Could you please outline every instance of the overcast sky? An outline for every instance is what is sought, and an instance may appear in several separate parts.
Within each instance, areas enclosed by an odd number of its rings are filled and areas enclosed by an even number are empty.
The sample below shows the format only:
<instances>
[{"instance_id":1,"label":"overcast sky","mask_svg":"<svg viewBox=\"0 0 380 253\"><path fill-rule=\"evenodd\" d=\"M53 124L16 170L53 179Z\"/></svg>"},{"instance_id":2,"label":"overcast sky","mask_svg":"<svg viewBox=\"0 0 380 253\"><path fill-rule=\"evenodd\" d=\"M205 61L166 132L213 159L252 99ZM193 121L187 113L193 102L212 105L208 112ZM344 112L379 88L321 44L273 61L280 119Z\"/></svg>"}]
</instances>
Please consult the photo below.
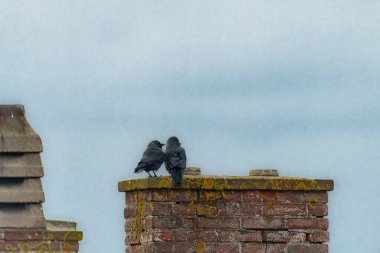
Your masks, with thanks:
<instances>
[{"instance_id":1,"label":"overcast sky","mask_svg":"<svg viewBox=\"0 0 380 253\"><path fill-rule=\"evenodd\" d=\"M45 172L43 182L46 198L44 209L46 218L74 220L84 232L84 240L80 243L81 253L109 252L124 252L123 194L117 192L117 181L146 176L132 172L148 142L154 138L165 142L168 137L177 135L186 149L189 165L201 167L203 174L230 175L247 175L250 168L278 168L281 175L310 177L335 180L335 190L329 195L330 251L334 253L361 252L372 253L379 252L380 202L379 178L380 108L380 3L376 1L185 1L32 1L1 0L0 5L0 104L19 103L25 105L28 120L42 138L44 146L43 161Z\"/></svg>"}]
</instances>

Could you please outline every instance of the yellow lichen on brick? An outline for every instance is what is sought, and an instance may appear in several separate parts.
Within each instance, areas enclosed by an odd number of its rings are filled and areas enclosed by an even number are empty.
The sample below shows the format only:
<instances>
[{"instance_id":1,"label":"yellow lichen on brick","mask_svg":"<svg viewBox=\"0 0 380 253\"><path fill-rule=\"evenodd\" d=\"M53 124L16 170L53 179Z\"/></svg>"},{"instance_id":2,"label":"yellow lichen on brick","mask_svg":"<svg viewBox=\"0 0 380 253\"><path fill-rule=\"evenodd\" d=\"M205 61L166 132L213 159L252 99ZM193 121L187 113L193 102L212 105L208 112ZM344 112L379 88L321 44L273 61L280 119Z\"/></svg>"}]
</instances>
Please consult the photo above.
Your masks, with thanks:
<instances>
[{"instance_id":1,"label":"yellow lichen on brick","mask_svg":"<svg viewBox=\"0 0 380 253\"><path fill-rule=\"evenodd\" d=\"M242 190L254 189L263 190L305 190L309 191L313 190L322 191L328 191L333 190L333 180L315 180L306 178L284 177L271 177L257 176L253 177L209 176L184 176L183 183L181 186L173 186L170 177L165 176L158 178L140 179L130 180L119 182L119 191L123 192L146 189L190 189L213 190L233 190L231 189Z\"/></svg>"},{"instance_id":2,"label":"yellow lichen on brick","mask_svg":"<svg viewBox=\"0 0 380 253\"><path fill-rule=\"evenodd\" d=\"M206 251L207 247L207 246L206 242L202 241L195 241L194 244L194 249L196 253L202 253Z\"/></svg>"},{"instance_id":3,"label":"yellow lichen on brick","mask_svg":"<svg viewBox=\"0 0 380 253\"><path fill-rule=\"evenodd\" d=\"M155 178L152 180L158 180L158 182L157 186L160 188L170 188L172 185L170 178L166 177L161 177L159 178Z\"/></svg>"},{"instance_id":4,"label":"yellow lichen on brick","mask_svg":"<svg viewBox=\"0 0 380 253\"><path fill-rule=\"evenodd\" d=\"M220 211L222 210L218 210L217 206L216 206L211 203L209 203L205 202L207 203L198 204L194 204L194 207L195 205L197 215L201 216L212 217L219 217L220 215Z\"/></svg>"},{"instance_id":5,"label":"yellow lichen on brick","mask_svg":"<svg viewBox=\"0 0 380 253\"><path fill-rule=\"evenodd\" d=\"M308 190L309 189L305 183L306 182L299 182L296 186L296 190Z\"/></svg>"},{"instance_id":6,"label":"yellow lichen on brick","mask_svg":"<svg viewBox=\"0 0 380 253\"><path fill-rule=\"evenodd\" d=\"M225 192L221 191L204 191L203 193L206 201L218 200L219 199L224 198L223 193Z\"/></svg>"},{"instance_id":7,"label":"yellow lichen on brick","mask_svg":"<svg viewBox=\"0 0 380 253\"><path fill-rule=\"evenodd\" d=\"M131 228L133 234L136 240L140 240L139 239L143 230L143 221L145 213L146 206L144 197L142 196L141 192L137 192L137 214L135 218L135 222L133 224Z\"/></svg>"},{"instance_id":8,"label":"yellow lichen on brick","mask_svg":"<svg viewBox=\"0 0 380 253\"><path fill-rule=\"evenodd\" d=\"M318 203L318 201L316 197L314 196L313 196L308 200L308 204L310 208L315 209L317 207Z\"/></svg>"},{"instance_id":9,"label":"yellow lichen on brick","mask_svg":"<svg viewBox=\"0 0 380 253\"><path fill-rule=\"evenodd\" d=\"M266 206L270 207L274 204L270 201L267 201L263 204Z\"/></svg>"},{"instance_id":10,"label":"yellow lichen on brick","mask_svg":"<svg viewBox=\"0 0 380 253\"><path fill-rule=\"evenodd\" d=\"M211 178L204 178L202 182L202 189L214 189L215 185L215 180Z\"/></svg>"}]
</instances>

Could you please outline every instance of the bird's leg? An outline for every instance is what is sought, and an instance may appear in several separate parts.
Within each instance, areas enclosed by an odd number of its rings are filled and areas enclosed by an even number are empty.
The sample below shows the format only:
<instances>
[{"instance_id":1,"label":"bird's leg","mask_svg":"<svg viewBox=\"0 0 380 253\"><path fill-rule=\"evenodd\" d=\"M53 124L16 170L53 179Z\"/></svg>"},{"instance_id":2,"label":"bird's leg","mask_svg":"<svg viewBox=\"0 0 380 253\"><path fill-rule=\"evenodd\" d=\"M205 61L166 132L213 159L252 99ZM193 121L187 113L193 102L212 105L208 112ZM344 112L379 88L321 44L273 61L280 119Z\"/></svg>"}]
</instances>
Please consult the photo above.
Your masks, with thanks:
<instances>
[{"instance_id":1,"label":"bird's leg","mask_svg":"<svg viewBox=\"0 0 380 253\"><path fill-rule=\"evenodd\" d=\"M148 170L147 172L149 175L149 177L153 177L152 176Z\"/></svg>"},{"instance_id":2,"label":"bird's leg","mask_svg":"<svg viewBox=\"0 0 380 253\"><path fill-rule=\"evenodd\" d=\"M154 170L153 171L154 177L158 177L157 176Z\"/></svg>"}]
</instances>

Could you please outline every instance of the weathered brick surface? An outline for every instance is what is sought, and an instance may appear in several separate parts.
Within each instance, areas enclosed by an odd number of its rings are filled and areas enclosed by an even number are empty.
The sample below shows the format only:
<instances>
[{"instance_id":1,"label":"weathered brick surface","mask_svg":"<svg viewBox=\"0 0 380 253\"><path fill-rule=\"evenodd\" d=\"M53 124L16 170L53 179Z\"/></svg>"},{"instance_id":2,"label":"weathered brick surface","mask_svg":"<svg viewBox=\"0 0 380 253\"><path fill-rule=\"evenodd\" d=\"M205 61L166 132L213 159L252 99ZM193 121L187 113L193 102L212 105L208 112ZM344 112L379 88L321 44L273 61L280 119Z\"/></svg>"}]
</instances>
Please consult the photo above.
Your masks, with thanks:
<instances>
[{"instance_id":1,"label":"weathered brick surface","mask_svg":"<svg viewBox=\"0 0 380 253\"><path fill-rule=\"evenodd\" d=\"M244 203L241 208L243 217L244 216L258 216L263 214L263 207L262 205L258 205L250 203Z\"/></svg>"},{"instance_id":2,"label":"weathered brick surface","mask_svg":"<svg viewBox=\"0 0 380 253\"><path fill-rule=\"evenodd\" d=\"M55 231L39 230L17 229L12 230L6 230L2 232L1 231L2 237L0 240L0 252L5 253L24 253L47 252L74 253L79 251L79 245L78 241L82 240L82 232L78 231Z\"/></svg>"},{"instance_id":3,"label":"weathered brick surface","mask_svg":"<svg viewBox=\"0 0 380 253\"><path fill-rule=\"evenodd\" d=\"M133 190L126 192L125 224L127 252L152 253L188 252L253 253L328 253L328 221L326 217L328 212L328 199L327 192L321 190L312 182L305 185L302 181L293 185L287 185L284 181L278 186L276 182L268 188L264 185L258 185L266 189L249 189L255 185L248 181L231 180L232 184L224 189L216 185L224 182L218 179L202 181L204 188L198 186L196 182L189 181L188 186L183 189L175 189L155 187L151 189ZM328 187L325 182L321 182L322 187ZM16 236L9 234L4 237ZM26 235L16 235L22 238Z\"/></svg>"},{"instance_id":4,"label":"weathered brick surface","mask_svg":"<svg viewBox=\"0 0 380 253\"><path fill-rule=\"evenodd\" d=\"M308 244L306 245L289 245L288 248L288 253L328 253L328 246L325 244Z\"/></svg>"},{"instance_id":5,"label":"weathered brick surface","mask_svg":"<svg viewBox=\"0 0 380 253\"><path fill-rule=\"evenodd\" d=\"M40 237L40 234L38 237L42 239L37 239L37 236L33 237L24 237L19 234L25 233L29 233L25 231L23 232L17 232L19 235L16 236L16 232L9 233L9 236L7 240L0 240L0 252L5 253L22 253L51 252L70 253L74 253L79 251L79 245L78 241L73 241L75 240L70 241L60 240L56 239L56 240L43 239L44 236ZM19 237L22 240L14 240Z\"/></svg>"},{"instance_id":6,"label":"weathered brick surface","mask_svg":"<svg viewBox=\"0 0 380 253\"><path fill-rule=\"evenodd\" d=\"M145 209L145 213L146 215L159 216L167 216L172 215L173 211L173 203L169 202L164 202L166 203L160 202L150 202L146 204ZM137 213L136 211L136 215L137 217Z\"/></svg>"},{"instance_id":7,"label":"weathered brick surface","mask_svg":"<svg viewBox=\"0 0 380 253\"><path fill-rule=\"evenodd\" d=\"M5 231L4 234L4 239L7 241L17 241L34 240L32 241L39 240L43 240L44 236L44 232L42 231Z\"/></svg>"},{"instance_id":8,"label":"weathered brick surface","mask_svg":"<svg viewBox=\"0 0 380 253\"><path fill-rule=\"evenodd\" d=\"M153 192L153 201L157 201L157 202L161 201L165 202L186 201L191 201L196 200L196 192L187 190L163 190L161 191L157 191Z\"/></svg>"},{"instance_id":9,"label":"weathered brick surface","mask_svg":"<svg viewBox=\"0 0 380 253\"><path fill-rule=\"evenodd\" d=\"M215 253L240 253L240 248L238 243L217 243L215 246Z\"/></svg>"},{"instance_id":10,"label":"weathered brick surface","mask_svg":"<svg viewBox=\"0 0 380 253\"><path fill-rule=\"evenodd\" d=\"M268 244L250 243L246 243L243 245L242 252L245 253L286 253L285 248L286 250L286 245L284 244Z\"/></svg>"},{"instance_id":11,"label":"weathered brick surface","mask_svg":"<svg viewBox=\"0 0 380 253\"><path fill-rule=\"evenodd\" d=\"M323 205L308 205L308 212L309 216L322 217L327 216L328 214L328 206L325 204L321 204Z\"/></svg>"},{"instance_id":12,"label":"weathered brick surface","mask_svg":"<svg viewBox=\"0 0 380 253\"><path fill-rule=\"evenodd\" d=\"M295 232L283 231L264 231L263 234L263 240L267 242L277 242L281 243L294 242L305 242L306 240L306 234L304 233Z\"/></svg>"},{"instance_id":13,"label":"weathered brick surface","mask_svg":"<svg viewBox=\"0 0 380 253\"><path fill-rule=\"evenodd\" d=\"M264 210L264 215L267 216L306 216L307 211L306 210L306 206L304 205L293 205L295 204L289 205L276 205L268 204L270 205L265 205Z\"/></svg>"},{"instance_id":14,"label":"weathered brick surface","mask_svg":"<svg viewBox=\"0 0 380 253\"><path fill-rule=\"evenodd\" d=\"M192 229L194 226L194 219L192 218L182 216L174 215L172 216L149 216L145 218L145 222L143 224L143 229L147 230L152 229L159 229L168 228L172 229L177 228L187 228Z\"/></svg>"},{"instance_id":15,"label":"weathered brick surface","mask_svg":"<svg viewBox=\"0 0 380 253\"><path fill-rule=\"evenodd\" d=\"M192 230L186 229L179 229L175 231L175 237L176 241L191 241L189 242L198 241L208 242L211 241L217 241L218 234L216 230L196 230L190 229Z\"/></svg>"},{"instance_id":16,"label":"weathered brick surface","mask_svg":"<svg viewBox=\"0 0 380 253\"><path fill-rule=\"evenodd\" d=\"M314 230L316 231L312 231L308 236L309 241L312 242L319 242L323 243L324 242L328 242L329 240L329 235L328 231L322 230Z\"/></svg>"},{"instance_id":17,"label":"weathered brick surface","mask_svg":"<svg viewBox=\"0 0 380 253\"><path fill-rule=\"evenodd\" d=\"M223 217L210 218L202 217L198 217L196 220L196 227L199 228L204 228L223 229L236 229L240 228L240 219L236 217L227 217L229 218Z\"/></svg>"},{"instance_id":18,"label":"weathered brick surface","mask_svg":"<svg viewBox=\"0 0 380 253\"><path fill-rule=\"evenodd\" d=\"M219 236L221 241L225 241L242 242L261 242L262 240L262 232L260 231L239 230L238 230L227 230L219 232Z\"/></svg>"},{"instance_id":19,"label":"weathered brick surface","mask_svg":"<svg viewBox=\"0 0 380 253\"><path fill-rule=\"evenodd\" d=\"M284 218L261 217L242 217L242 227L248 229L268 230L279 229L286 229L287 227L286 222L287 224L287 220Z\"/></svg>"},{"instance_id":20,"label":"weathered brick surface","mask_svg":"<svg viewBox=\"0 0 380 253\"><path fill-rule=\"evenodd\" d=\"M323 218L305 218L301 219L289 219L288 222L288 228L293 229L323 229L327 230L328 228L328 220Z\"/></svg>"}]
</instances>

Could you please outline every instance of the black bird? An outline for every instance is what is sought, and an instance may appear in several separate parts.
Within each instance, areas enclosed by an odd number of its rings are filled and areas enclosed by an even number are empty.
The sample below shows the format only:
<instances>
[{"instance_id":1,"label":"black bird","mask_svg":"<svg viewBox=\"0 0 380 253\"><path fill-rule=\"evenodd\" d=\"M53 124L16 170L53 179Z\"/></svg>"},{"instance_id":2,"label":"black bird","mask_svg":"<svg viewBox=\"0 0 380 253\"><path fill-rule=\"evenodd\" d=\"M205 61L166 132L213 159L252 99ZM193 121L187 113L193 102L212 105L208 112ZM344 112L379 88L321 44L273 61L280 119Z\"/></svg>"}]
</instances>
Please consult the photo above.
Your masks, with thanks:
<instances>
[{"instance_id":1,"label":"black bird","mask_svg":"<svg viewBox=\"0 0 380 253\"><path fill-rule=\"evenodd\" d=\"M186 167L186 154L184 149L180 146L181 144L178 139L177 137L173 136L174 137L170 137L167 141L165 153L166 158L165 159L165 167L172 177L172 182L174 186L180 186L182 183L183 174Z\"/></svg>"},{"instance_id":2,"label":"black bird","mask_svg":"<svg viewBox=\"0 0 380 253\"><path fill-rule=\"evenodd\" d=\"M135 169L134 173L139 173L143 171L146 171L149 175L149 177L153 177L150 173L151 170L156 178L157 176L155 172L156 171L157 171L165 160L165 155L161 147L165 145L166 144L161 144L159 141L155 140L149 143L146 149L143 154L142 158Z\"/></svg>"}]
</instances>

